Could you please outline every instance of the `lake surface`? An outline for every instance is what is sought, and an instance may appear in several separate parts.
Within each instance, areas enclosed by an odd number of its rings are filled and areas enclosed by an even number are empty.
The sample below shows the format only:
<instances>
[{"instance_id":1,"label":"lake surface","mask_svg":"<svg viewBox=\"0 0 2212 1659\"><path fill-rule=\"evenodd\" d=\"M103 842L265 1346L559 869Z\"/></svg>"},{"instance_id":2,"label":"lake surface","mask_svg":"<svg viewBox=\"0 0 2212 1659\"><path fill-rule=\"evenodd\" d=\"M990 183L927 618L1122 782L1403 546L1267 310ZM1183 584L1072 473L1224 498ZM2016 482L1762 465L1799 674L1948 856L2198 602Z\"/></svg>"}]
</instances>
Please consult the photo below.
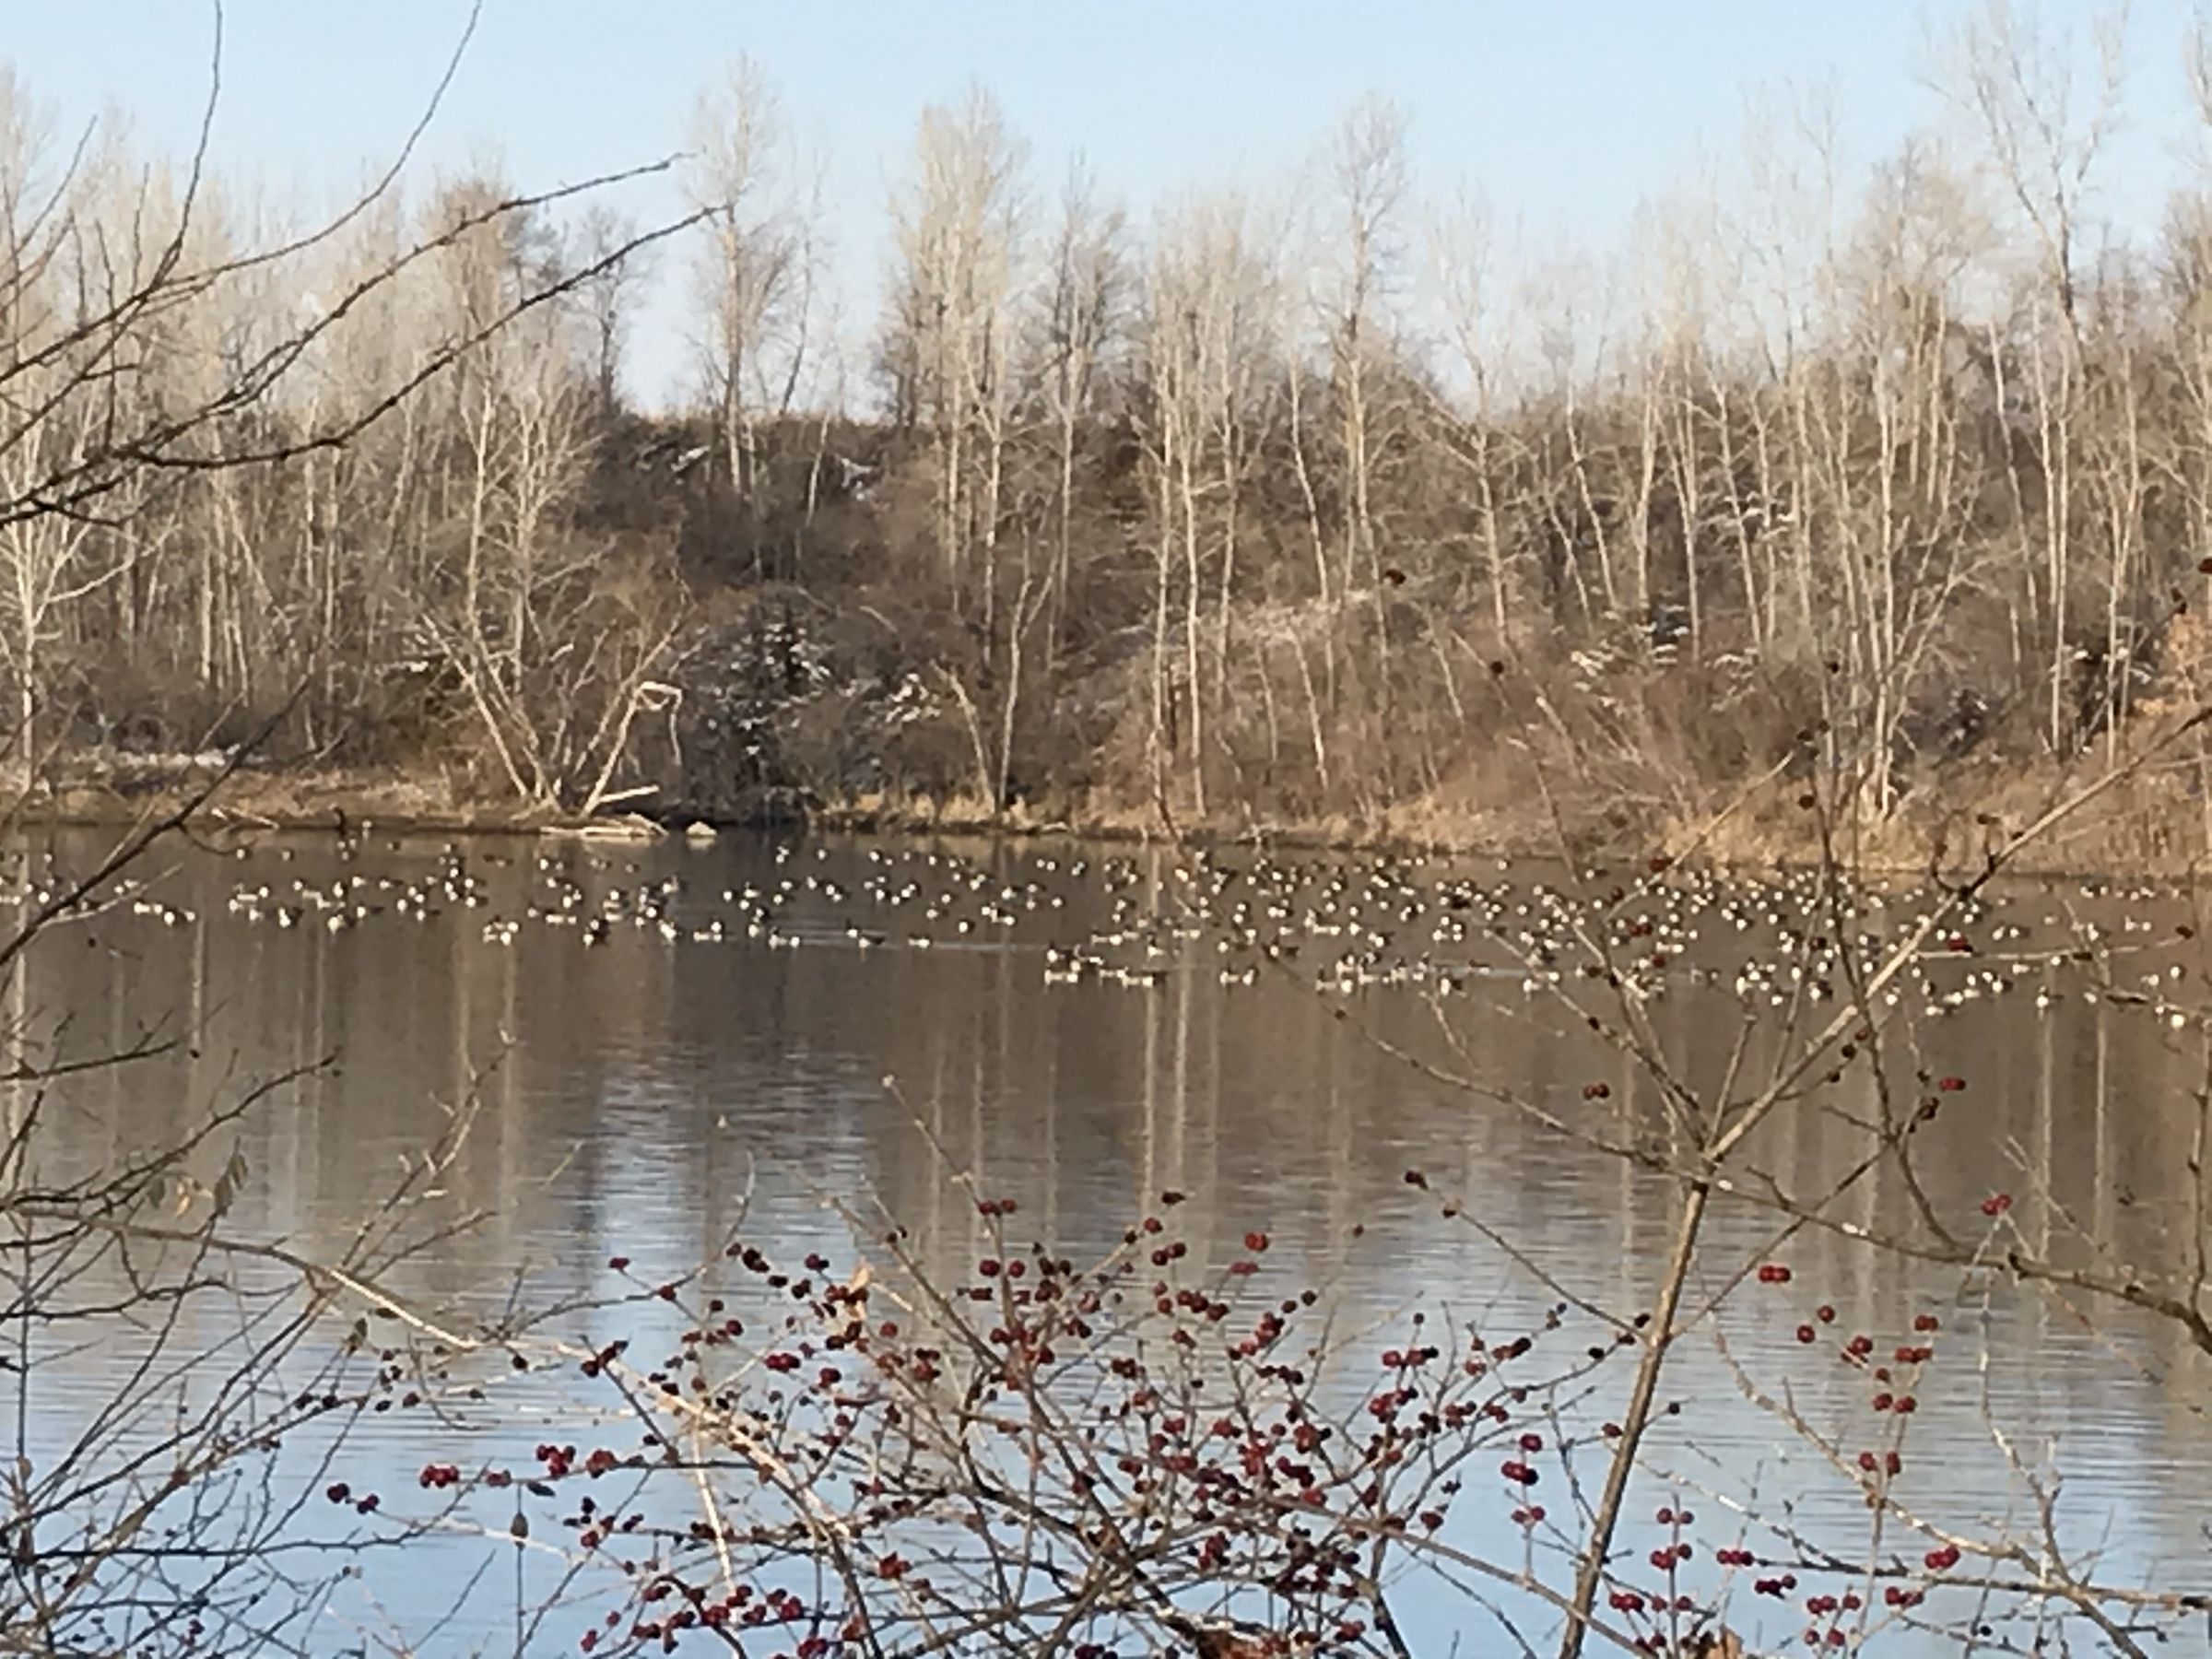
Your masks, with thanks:
<instances>
[{"instance_id":1,"label":"lake surface","mask_svg":"<svg viewBox=\"0 0 2212 1659\"><path fill-rule=\"evenodd\" d=\"M1302 1276L1378 1326L1417 1305L1497 1331L1535 1329L1562 1299L1628 1314L1648 1307L1670 1242L1672 1187L1423 1066L1477 1076L1603 1135L1655 1116L1653 1089L1481 928L1554 888L1601 896L1624 875L1225 853L1205 861L1128 848L724 837L709 845L400 841L371 832L358 847L305 835L155 853L147 889L39 943L16 1008L64 1054L126 1050L148 1031L177 1047L52 1086L37 1158L54 1178L157 1143L263 1078L300 1070L195 1165L211 1185L234 1143L244 1160L224 1226L312 1256L337 1253L465 1100L477 1114L432 1204L438 1216L482 1218L394 1275L393 1288L459 1323L622 1288L615 1257L645 1279L718 1256L733 1227L784 1255L853 1256L853 1230L829 1201L884 1208L949 1282L991 1247L961 1172L1060 1251L1100 1252L1173 1189L1195 1252L1226 1263L1253 1228L1273 1237L1269 1270ZM1921 1312L1940 1318L1946 1352L1923 1382L1899 1488L1921 1512L1971 1526L2038 1521L2037 1472L2057 1471L2057 1535L2100 1581L2201 1591L2212 1579L2208 1368L2171 1327L1990 1276L1917 1266L1829 1230L1781 1235L1771 1211L1720 1201L1690 1284L1690 1306L1727 1297L1684 1341L1621 1541L1639 1554L1662 1539L1652 1507L1695 1495L1864 1552L1867 1520L1859 1488L1740 1386L1713 1334L1750 1381L1848 1451L1865 1380L1796 1336L1819 1303L1888 1347ZM1898 1066L1966 1080L1917 1140L1929 1204L1971 1237L2001 1189L2026 1240L2068 1260L2077 1226L2133 1264L2168 1261L2192 1227L2188 1169L2207 1054L2186 898L2055 883L2008 888L1959 957L1903 980L1914 1038ZM1754 1076L1788 1016L1788 901L1752 895L1625 900L1660 918L1623 950L1665 942L1648 1018L1686 1075L1707 1088L1728 1076L1746 999L1767 1010L1735 1075ZM455 1535L331 1591L298 1651L512 1652L515 1611L562 1583L551 1560L512 1565L504 1537ZM502 1421L364 1420L329 1461L284 1468L304 1493L335 1475L404 1511L426 1461L514 1457L571 1421L558 1390L539 1388ZM1849 1087L1779 1114L1759 1144L1761 1164L1807 1193L1838 1177L1864 1147L1869 1091ZM40 1375L22 1433L34 1453L72 1434L132 1353L116 1343L73 1348ZM1428 1582L1404 1590L1400 1612L1417 1652L1517 1652L1495 1616ZM1833 1213L1875 1230L1910 1221L1912 1196L1888 1170L1859 1181ZM1453 1519L1472 1548L1517 1560L1521 1544L1489 1498ZM87 865L100 843L75 834L22 847L33 884ZM1782 1643L1805 1622L1742 1588L1730 1618L1750 1638ZM2086 969L2048 966L2089 926L2121 950L2102 996ZM532 1650L571 1652L592 1610L531 1626ZM1788 1286L1731 1281L1770 1258L1790 1265ZM1582 1409L1618 1415L1626 1365ZM1896 1629L1874 1651L1955 1651ZM1483 1228L1441 1217L1435 1193L1453 1194ZM597 1343L620 1334L596 1313L571 1335ZM2014 1651L2036 1651L2029 1627L2000 1624ZM1507 1606L1540 1643L1547 1615ZM481 1516L502 1535L506 1497Z\"/></svg>"}]
</instances>

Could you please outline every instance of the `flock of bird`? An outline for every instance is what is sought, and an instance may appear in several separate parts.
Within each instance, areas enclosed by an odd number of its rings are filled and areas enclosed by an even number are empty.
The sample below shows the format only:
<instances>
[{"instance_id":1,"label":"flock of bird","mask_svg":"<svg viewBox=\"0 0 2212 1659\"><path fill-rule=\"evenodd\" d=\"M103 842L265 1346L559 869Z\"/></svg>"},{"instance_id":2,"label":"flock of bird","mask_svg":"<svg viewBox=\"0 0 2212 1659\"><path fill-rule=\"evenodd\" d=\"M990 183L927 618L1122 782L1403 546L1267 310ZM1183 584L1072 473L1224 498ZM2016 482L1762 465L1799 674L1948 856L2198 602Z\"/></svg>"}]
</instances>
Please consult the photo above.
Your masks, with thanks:
<instances>
[{"instance_id":1,"label":"flock of bird","mask_svg":"<svg viewBox=\"0 0 2212 1659\"><path fill-rule=\"evenodd\" d=\"M972 855L933 845L803 841L699 842L653 850L582 842L451 842L429 856L402 841L352 835L337 844L285 837L232 853L249 871L232 883L223 913L250 925L340 934L375 924L466 926L494 947L566 937L586 949L635 940L657 947L984 949L1033 953L1046 984L1156 987L1190 973L1235 988L1286 980L1334 996L1394 987L1430 996L1606 987L1642 1002L1693 984L1762 1008L1835 1002L1878 975L1874 995L1933 1017L2021 992L2043 1007L2074 994L2147 1010L2177 1029L2197 1018L2189 891L2154 883L2015 883L1955 900L1932 884L1845 887L1811 871L1757 880L1685 865L1535 874L1528 866L1435 856L1351 856L1235 848L1086 853L1005 848ZM174 926L198 920L153 881L88 900ZM59 868L23 871L15 901L42 902L63 888Z\"/></svg>"}]
</instances>

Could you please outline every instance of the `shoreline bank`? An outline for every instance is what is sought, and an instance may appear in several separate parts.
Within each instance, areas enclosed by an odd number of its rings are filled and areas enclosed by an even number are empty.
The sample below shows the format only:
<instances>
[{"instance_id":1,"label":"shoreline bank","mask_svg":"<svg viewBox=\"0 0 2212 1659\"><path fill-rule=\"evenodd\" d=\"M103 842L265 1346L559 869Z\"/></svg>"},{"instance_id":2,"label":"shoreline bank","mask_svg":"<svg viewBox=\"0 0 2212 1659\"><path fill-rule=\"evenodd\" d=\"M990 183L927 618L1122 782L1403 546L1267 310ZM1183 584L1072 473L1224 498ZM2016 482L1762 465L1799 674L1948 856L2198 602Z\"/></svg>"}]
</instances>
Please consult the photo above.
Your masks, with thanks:
<instances>
[{"instance_id":1,"label":"shoreline bank","mask_svg":"<svg viewBox=\"0 0 2212 1659\"><path fill-rule=\"evenodd\" d=\"M447 775L402 768L302 769L243 767L225 781L194 821L228 834L357 830L418 835L553 836L620 841L805 829L858 834L1081 840L1135 845L1260 846L1377 854L1625 861L1681 860L1729 869L1805 868L1823 862L1824 842L1843 864L1870 875L1974 875L2006 837L2087 784L2055 771L1984 767L1923 785L1882 822L1834 825L1803 806L1802 785L1787 782L1751 791L1694 821L1683 813L1558 820L1540 804L1399 803L1364 818L1335 813L1308 818L1175 819L1132 803L1088 804L1048 815L1020 804L994 812L974 798L871 795L824 803L790 792L767 792L730 811L704 814L682 805L584 818L457 791ZM2025 875L2125 874L2194 879L2212 853L2212 804L2190 791L2176 773L2145 771L2109 785L2007 863ZM161 779L78 777L17 801L9 815L18 828L120 828L175 810L213 771L182 768Z\"/></svg>"}]
</instances>

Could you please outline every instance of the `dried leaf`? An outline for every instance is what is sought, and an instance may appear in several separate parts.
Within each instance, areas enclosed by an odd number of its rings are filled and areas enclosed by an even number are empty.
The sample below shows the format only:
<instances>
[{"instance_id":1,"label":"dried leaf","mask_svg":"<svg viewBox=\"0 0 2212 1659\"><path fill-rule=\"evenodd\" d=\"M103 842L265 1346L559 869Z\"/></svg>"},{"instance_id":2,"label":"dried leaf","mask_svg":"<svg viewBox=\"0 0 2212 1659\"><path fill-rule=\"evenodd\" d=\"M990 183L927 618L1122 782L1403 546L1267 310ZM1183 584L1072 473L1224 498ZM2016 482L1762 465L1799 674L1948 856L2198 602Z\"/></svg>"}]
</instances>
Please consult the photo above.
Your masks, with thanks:
<instances>
[{"instance_id":1,"label":"dried leaf","mask_svg":"<svg viewBox=\"0 0 2212 1659\"><path fill-rule=\"evenodd\" d=\"M249 1167L241 1152L234 1151L217 1182L213 1192L213 1207L215 1216L219 1218L229 1211L247 1178Z\"/></svg>"}]
</instances>

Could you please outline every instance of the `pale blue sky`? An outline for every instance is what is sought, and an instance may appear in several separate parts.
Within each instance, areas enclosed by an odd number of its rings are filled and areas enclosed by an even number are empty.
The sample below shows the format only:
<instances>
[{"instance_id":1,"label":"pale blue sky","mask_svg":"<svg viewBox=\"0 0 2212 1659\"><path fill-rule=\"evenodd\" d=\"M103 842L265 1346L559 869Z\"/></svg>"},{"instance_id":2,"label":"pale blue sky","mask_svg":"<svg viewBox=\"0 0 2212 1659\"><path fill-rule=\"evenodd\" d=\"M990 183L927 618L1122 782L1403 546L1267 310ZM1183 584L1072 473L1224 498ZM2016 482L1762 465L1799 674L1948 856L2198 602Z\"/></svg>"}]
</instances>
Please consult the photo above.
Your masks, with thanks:
<instances>
[{"instance_id":1,"label":"pale blue sky","mask_svg":"<svg viewBox=\"0 0 2212 1659\"><path fill-rule=\"evenodd\" d=\"M1049 192L1077 149L1139 217L1164 193L1213 183L1277 184L1307 157L1335 117L1366 91L1394 97L1407 112L1418 186L1441 196L1468 182L1535 242L1618 243L1635 206L1738 146L1746 92L1784 82L1833 83L1855 159L1865 160L1939 112L1924 84L1926 31L1964 15L1970 0L1488 0L1453 5L1131 0L1085 6L946 0L875 5L487 0L480 29L426 148L432 164L496 155L529 188L647 160L680 147L693 96L735 53L749 53L779 88L799 134L822 151L848 328L856 337L872 315L888 199L920 107L982 79L1034 148L1034 181ZM223 171L325 200L395 149L418 112L466 13L461 0L230 0L217 154ZM0 0L0 52L69 123L120 106L147 147L185 147L203 96L211 13L200 0ZM2154 220L2189 132L2177 56L2186 0L2137 0L2132 10L2128 120L2106 171L2108 209L2136 225ZM667 299L646 320L632 378L656 402L678 386L684 346ZM2087 27L2089 6L2058 0L2042 16ZM642 191L630 204L645 218L672 207L673 194Z\"/></svg>"}]
</instances>

